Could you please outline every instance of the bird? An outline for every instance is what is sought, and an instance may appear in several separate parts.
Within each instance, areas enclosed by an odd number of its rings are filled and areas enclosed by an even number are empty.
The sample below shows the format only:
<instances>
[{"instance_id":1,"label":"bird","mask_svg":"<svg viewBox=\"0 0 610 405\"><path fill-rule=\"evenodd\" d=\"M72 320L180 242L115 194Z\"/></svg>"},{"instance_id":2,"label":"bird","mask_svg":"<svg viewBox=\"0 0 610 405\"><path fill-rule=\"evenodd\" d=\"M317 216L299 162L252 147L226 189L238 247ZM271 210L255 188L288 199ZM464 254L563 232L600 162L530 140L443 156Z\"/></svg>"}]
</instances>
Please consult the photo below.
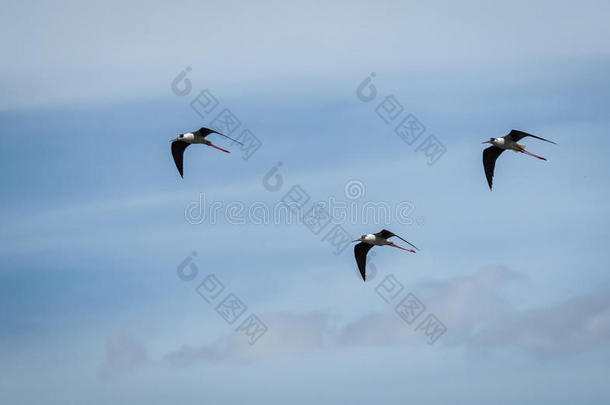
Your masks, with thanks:
<instances>
[{"instance_id":1,"label":"bird","mask_svg":"<svg viewBox=\"0 0 610 405\"><path fill-rule=\"evenodd\" d=\"M361 275L364 281L366 281L366 257L369 250L374 246L382 246L387 245L408 251L414 253L417 251L399 246L388 240L390 237L397 237L410 245L415 249L419 250L416 246L399 236L390 231L384 229L379 232L374 234L368 234L360 236L360 238L351 242L361 242L354 246L354 252L356 261Z\"/></svg>"},{"instance_id":2,"label":"bird","mask_svg":"<svg viewBox=\"0 0 610 405\"><path fill-rule=\"evenodd\" d=\"M542 160L547 160L546 158L536 155L525 150L527 146L516 143L525 137L531 137L554 144L557 144L555 142L518 130L512 129L509 134L499 138L490 138L482 144L488 143L492 145L483 151L483 164L486 177L490 190L492 189L492 184L496 160L504 150L510 149L516 152L520 152Z\"/></svg>"},{"instance_id":3,"label":"bird","mask_svg":"<svg viewBox=\"0 0 610 405\"><path fill-rule=\"evenodd\" d=\"M217 134L233 141L243 146L243 143L240 142L214 130L203 127L196 131L180 134L179 134L177 138L170 140L171 144L171 150L175 164L181 177L183 178L183 155L186 148L191 144L204 144L210 146L226 153L230 153L231 152L215 145L210 141L205 138L211 134Z\"/></svg>"}]
</instances>

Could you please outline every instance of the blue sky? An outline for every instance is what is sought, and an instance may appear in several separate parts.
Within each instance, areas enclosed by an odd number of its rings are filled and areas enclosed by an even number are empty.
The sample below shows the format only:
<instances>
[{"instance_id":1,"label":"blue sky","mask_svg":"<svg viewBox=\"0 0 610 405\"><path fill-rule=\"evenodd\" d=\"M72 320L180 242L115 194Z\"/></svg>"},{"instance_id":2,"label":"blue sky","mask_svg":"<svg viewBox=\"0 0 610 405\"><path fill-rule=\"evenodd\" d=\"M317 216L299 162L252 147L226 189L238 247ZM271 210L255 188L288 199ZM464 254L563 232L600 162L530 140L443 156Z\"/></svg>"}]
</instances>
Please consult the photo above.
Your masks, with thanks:
<instances>
[{"instance_id":1,"label":"blue sky","mask_svg":"<svg viewBox=\"0 0 610 405\"><path fill-rule=\"evenodd\" d=\"M142 2L83 5L77 2L6 4L0 20L3 54L8 56L0 68L1 185L0 280L0 398L7 403L227 403L257 400L272 403L405 403L579 403L606 404L610 399L607 383L610 333L608 176L610 64L606 2L470 2L417 4L401 2L266 3L188 2L157 6ZM273 207L297 184L315 201L369 202L411 205L410 223L393 220L390 225L350 222L341 225L353 237L386 227L422 248L416 256L388 248L375 248L369 266L378 272L366 284L359 280L350 246L337 256L330 244L301 224L232 222L222 215L217 222L188 223L184 211L202 196L218 204ZM263 144L247 161L237 145L217 139L232 155L197 146L186 150L184 180L176 172L167 141L179 133L210 125L215 114L201 118L189 104L203 89L209 89ZM390 94L421 122L447 149L432 167L415 145L406 145L374 110ZM513 127L556 141L557 146L527 139L528 149L549 159L545 162L507 152L497 163L494 192L488 190L481 165L482 140L507 133ZM211 273L226 287L219 299L232 292L248 307L241 319L229 325L195 289ZM269 329L252 347L236 328L249 313L258 316ZM427 308L413 324L406 324L393 309L410 292ZM436 316L448 329L432 346L415 328L428 313ZM380 297L377 287L392 274L404 289L388 304ZM356 87L373 72L377 98L368 104L357 99ZM195 250L196 279L181 281L176 267ZM184 96L174 95L171 82L189 65L190 93ZM280 161L281 190L268 191L263 178ZM355 181L365 194L351 200L344 189Z\"/></svg>"}]
</instances>

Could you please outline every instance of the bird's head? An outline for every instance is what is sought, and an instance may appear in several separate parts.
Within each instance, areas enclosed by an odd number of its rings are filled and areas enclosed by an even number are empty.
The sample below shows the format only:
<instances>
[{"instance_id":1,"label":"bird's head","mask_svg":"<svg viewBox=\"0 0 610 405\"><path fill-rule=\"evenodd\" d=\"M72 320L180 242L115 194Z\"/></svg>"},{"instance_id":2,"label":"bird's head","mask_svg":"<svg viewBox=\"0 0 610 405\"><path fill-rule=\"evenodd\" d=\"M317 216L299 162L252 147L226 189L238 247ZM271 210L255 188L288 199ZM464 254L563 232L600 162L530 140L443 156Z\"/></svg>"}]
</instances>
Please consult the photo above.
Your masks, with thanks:
<instances>
[{"instance_id":1,"label":"bird's head","mask_svg":"<svg viewBox=\"0 0 610 405\"><path fill-rule=\"evenodd\" d=\"M497 138L489 138L489 140L487 141L482 142L483 144L488 143L492 144L495 140Z\"/></svg>"},{"instance_id":2,"label":"bird's head","mask_svg":"<svg viewBox=\"0 0 610 405\"><path fill-rule=\"evenodd\" d=\"M366 235L361 235L359 238L351 242L356 242L363 241L365 239Z\"/></svg>"},{"instance_id":3,"label":"bird's head","mask_svg":"<svg viewBox=\"0 0 610 405\"><path fill-rule=\"evenodd\" d=\"M189 132L188 133L182 134L181 133L177 139L183 141L188 142L192 142L195 140L195 136L193 133Z\"/></svg>"}]
</instances>

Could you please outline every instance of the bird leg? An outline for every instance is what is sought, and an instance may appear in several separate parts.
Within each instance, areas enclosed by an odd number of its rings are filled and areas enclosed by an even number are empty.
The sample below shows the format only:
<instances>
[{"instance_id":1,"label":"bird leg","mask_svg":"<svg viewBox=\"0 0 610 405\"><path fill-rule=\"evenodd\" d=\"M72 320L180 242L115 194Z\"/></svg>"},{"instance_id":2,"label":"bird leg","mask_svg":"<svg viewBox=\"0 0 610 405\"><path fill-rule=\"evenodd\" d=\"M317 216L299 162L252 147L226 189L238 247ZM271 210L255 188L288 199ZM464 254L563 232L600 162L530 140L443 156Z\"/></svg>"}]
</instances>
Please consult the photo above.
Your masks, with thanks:
<instances>
[{"instance_id":1,"label":"bird leg","mask_svg":"<svg viewBox=\"0 0 610 405\"><path fill-rule=\"evenodd\" d=\"M410 249L404 248L393 243L390 243L390 246L401 249L407 251L414 253L416 253L415 251Z\"/></svg>"},{"instance_id":2,"label":"bird leg","mask_svg":"<svg viewBox=\"0 0 610 405\"><path fill-rule=\"evenodd\" d=\"M547 160L546 158L536 155L523 149L519 151L520 152L542 160Z\"/></svg>"},{"instance_id":3,"label":"bird leg","mask_svg":"<svg viewBox=\"0 0 610 405\"><path fill-rule=\"evenodd\" d=\"M212 147L227 153L230 153L230 151L226 150L215 145L210 142L208 145Z\"/></svg>"}]
</instances>

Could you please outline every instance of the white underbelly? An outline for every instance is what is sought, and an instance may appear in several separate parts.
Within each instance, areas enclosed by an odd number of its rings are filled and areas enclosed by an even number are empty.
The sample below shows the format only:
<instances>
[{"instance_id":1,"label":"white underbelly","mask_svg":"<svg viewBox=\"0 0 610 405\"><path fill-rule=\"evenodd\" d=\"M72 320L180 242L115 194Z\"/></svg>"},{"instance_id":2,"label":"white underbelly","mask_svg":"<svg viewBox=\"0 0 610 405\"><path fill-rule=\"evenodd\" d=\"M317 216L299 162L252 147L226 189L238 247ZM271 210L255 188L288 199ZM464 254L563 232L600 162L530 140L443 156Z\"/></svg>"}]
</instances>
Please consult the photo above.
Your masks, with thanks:
<instances>
[{"instance_id":1,"label":"white underbelly","mask_svg":"<svg viewBox=\"0 0 610 405\"><path fill-rule=\"evenodd\" d=\"M499 139L493 142L493 145L500 148L505 150L507 149L511 149L516 150L514 149L519 149L517 143L513 141L508 141L503 138L499 138Z\"/></svg>"}]
</instances>

